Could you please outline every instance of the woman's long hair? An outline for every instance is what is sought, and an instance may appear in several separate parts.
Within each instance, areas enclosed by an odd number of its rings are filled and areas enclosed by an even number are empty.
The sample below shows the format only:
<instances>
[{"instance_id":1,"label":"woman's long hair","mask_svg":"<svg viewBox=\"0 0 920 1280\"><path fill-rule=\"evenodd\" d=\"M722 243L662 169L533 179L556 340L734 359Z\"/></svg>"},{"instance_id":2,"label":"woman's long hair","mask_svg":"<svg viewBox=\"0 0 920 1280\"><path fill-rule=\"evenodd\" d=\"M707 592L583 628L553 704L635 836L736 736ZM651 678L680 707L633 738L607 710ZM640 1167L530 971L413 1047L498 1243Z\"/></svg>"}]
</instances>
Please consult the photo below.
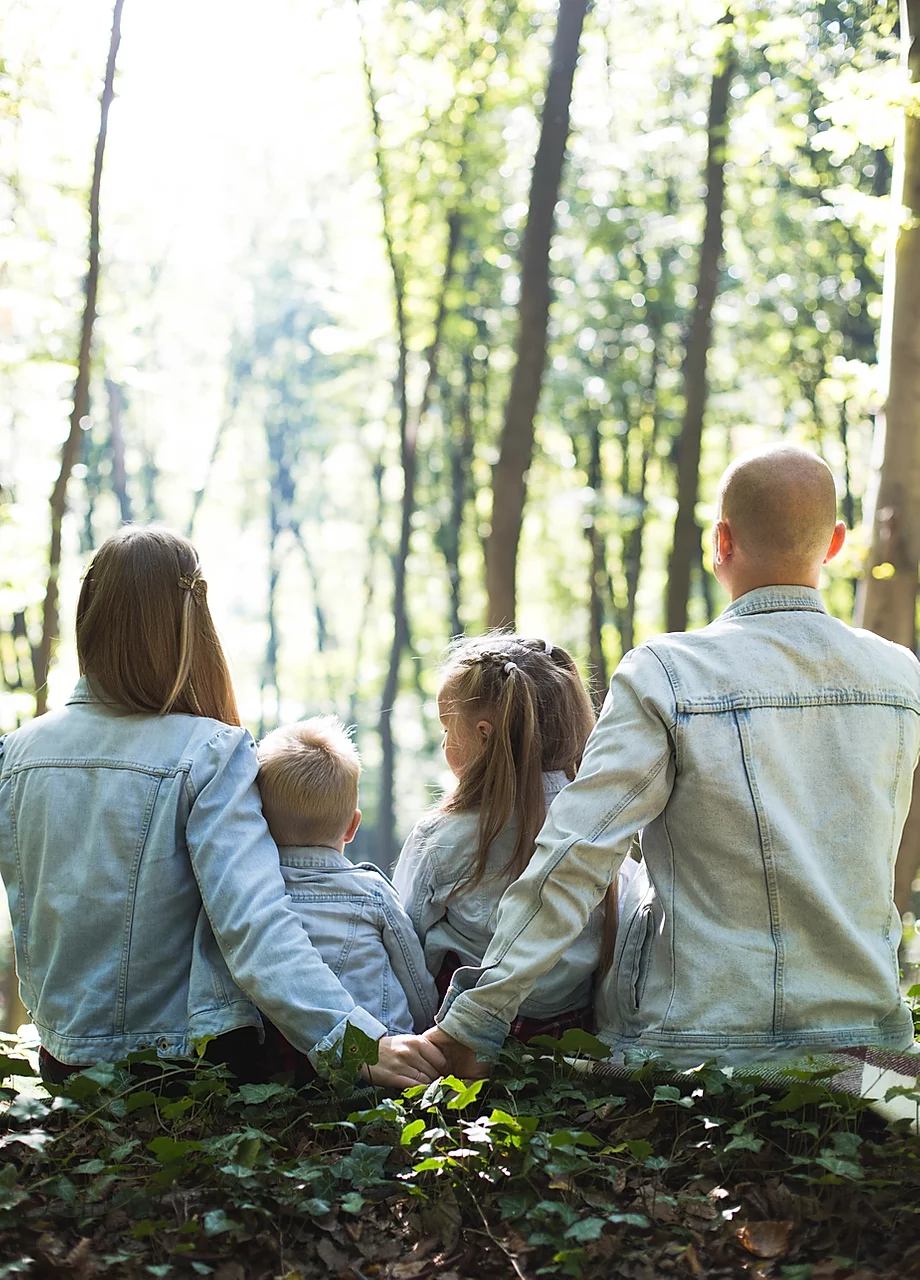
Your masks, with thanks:
<instances>
[{"instance_id":1,"label":"woman's long hair","mask_svg":"<svg viewBox=\"0 0 920 1280\"><path fill-rule=\"evenodd\" d=\"M207 603L207 588L195 549L188 540L161 527L127 526L102 543L85 575L77 606L76 637L80 669L106 697L133 713L186 713L237 725L241 724L227 664Z\"/></svg>"}]
</instances>

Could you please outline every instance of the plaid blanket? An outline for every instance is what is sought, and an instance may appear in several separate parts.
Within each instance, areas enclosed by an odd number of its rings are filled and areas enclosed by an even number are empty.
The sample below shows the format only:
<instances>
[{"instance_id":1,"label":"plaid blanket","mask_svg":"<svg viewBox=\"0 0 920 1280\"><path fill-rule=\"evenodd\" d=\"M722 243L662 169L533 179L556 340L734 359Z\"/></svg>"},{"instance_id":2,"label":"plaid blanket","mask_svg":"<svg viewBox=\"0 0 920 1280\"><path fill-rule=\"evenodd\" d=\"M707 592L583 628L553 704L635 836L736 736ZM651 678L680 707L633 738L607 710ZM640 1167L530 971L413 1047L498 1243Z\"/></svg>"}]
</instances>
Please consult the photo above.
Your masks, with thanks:
<instances>
[{"instance_id":1,"label":"plaid blanket","mask_svg":"<svg viewBox=\"0 0 920 1280\"><path fill-rule=\"evenodd\" d=\"M769 1090L786 1091L793 1079L807 1077L825 1085L830 1092L868 1099L872 1109L890 1123L899 1120L909 1120L913 1131L920 1132L920 1043L911 1050L895 1051L867 1046L859 1046L782 1061L749 1064L741 1067L723 1068L724 1074L737 1078L755 1078ZM580 1070L604 1077L623 1080L634 1076L635 1066L580 1059L568 1059ZM678 1084L687 1073L663 1066L652 1073L658 1082Z\"/></svg>"}]
</instances>

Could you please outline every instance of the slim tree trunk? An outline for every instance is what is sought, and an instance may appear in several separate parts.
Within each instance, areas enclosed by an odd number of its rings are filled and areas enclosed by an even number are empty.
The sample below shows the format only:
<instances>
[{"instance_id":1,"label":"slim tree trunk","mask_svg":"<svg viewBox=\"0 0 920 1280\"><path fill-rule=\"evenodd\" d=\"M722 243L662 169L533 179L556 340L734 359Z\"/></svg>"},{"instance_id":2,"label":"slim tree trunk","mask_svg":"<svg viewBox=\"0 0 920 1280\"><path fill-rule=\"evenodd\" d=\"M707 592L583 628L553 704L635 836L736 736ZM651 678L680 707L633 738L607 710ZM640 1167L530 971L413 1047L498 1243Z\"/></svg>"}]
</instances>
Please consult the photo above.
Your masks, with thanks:
<instances>
[{"instance_id":1,"label":"slim tree trunk","mask_svg":"<svg viewBox=\"0 0 920 1280\"><path fill-rule=\"evenodd\" d=\"M382 751L380 803L378 813L378 849L381 867L390 867L395 857L395 808L393 796L395 771L395 747L392 730L392 715L398 689L400 664L409 642L409 623L406 598L407 565L410 548L417 473L417 449L418 429L427 414L436 381L444 321L446 317L446 299L453 275L455 258L459 243L460 217L455 212L448 217L445 263L432 340L425 354L427 369L425 381L417 412L410 419L405 388L407 347L403 317L403 337L400 341L400 383L403 393L397 398L400 405L400 454L404 481L401 508L400 536L393 562L394 579L393 602L394 629L388 668L381 699L380 727ZM402 272L394 276L394 288L402 285Z\"/></svg>"},{"instance_id":2,"label":"slim tree trunk","mask_svg":"<svg viewBox=\"0 0 920 1280\"><path fill-rule=\"evenodd\" d=\"M461 580L460 563L466 503L470 495L470 471L475 445L475 431L473 419L473 405L474 363L472 354L468 349L461 357L463 381L456 403L448 417L445 443L449 491L449 515L437 532L436 541L444 557L449 587L449 630L452 637L462 635L464 631L461 615ZM442 393L442 400L446 401L449 388L445 383L447 394Z\"/></svg>"},{"instance_id":3,"label":"slim tree trunk","mask_svg":"<svg viewBox=\"0 0 920 1280\"><path fill-rule=\"evenodd\" d=\"M603 644L604 608L605 589L609 580L606 539L598 527L597 518L603 502L603 482L601 446L600 414L596 410L587 412L587 449L586 476L588 488L592 494L590 518L584 530L589 550L588 580L589 592L588 623L589 662L592 690L602 699L608 683L609 673Z\"/></svg>"},{"instance_id":4,"label":"slim tree trunk","mask_svg":"<svg viewBox=\"0 0 920 1280\"><path fill-rule=\"evenodd\" d=\"M724 172L728 128L729 90L736 64L733 42L733 19L730 11L720 20L726 27L724 44L713 75L708 118L706 177L705 219L698 271L697 289L684 360L684 389L685 409L679 442L676 514L667 588L666 622L669 632L686 629L691 576L700 539L695 512L698 494L700 456L707 391L707 366L712 326L712 314L718 286L719 268L723 250Z\"/></svg>"},{"instance_id":5,"label":"slim tree trunk","mask_svg":"<svg viewBox=\"0 0 920 1280\"><path fill-rule=\"evenodd\" d=\"M546 357L546 334L550 301L549 252L555 225L555 211L567 146L572 88L587 0L559 0L557 25L542 116L541 133L533 165L527 222L522 246L515 365L505 411L499 457L493 469L493 507L491 531L486 544L486 576L489 626L514 626L517 558L526 497L527 473L531 463L534 441L534 419L539 400Z\"/></svg>"},{"instance_id":6,"label":"slim tree trunk","mask_svg":"<svg viewBox=\"0 0 920 1280\"><path fill-rule=\"evenodd\" d=\"M426 377L417 413L410 415L407 390L408 336L405 308L405 274L403 257L396 251L391 210L391 195L384 153L382 128L366 46L362 37L362 57L373 131L385 247L392 278L398 353L395 392L399 423L400 457L403 480L399 542L393 558L393 635L380 709L381 767L378 812L378 855L381 867L391 865L395 852L395 809L394 800L395 746L392 727L392 716L399 684L400 665L410 637L406 600L406 582L415 500L418 428L427 413L437 379L442 333L447 310L447 294L452 280L462 221L456 209L448 216L445 261L432 338L425 354Z\"/></svg>"},{"instance_id":7,"label":"slim tree trunk","mask_svg":"<svg viewBox=\"0 0 920 1280\"><path fill-rule=\"evenodd\" d=\"M125 395L122 387L111 379L106 378L105 383L109 410L110 446L112 469L112 486L119 504L121 521L128 524L132 519L132 507L127 488L124 442L122 427L122 416L125 405Z\"/></svg>"},{"instance_id":8,"label":"slim tree trunk","mask_svg":"<svg viewBox=\"0 0 920 1280\"><path fill-rule=\"evenodd\" d=\"M280 549L281 523L273 482L269 490L269 514L268 573L266 608L266 617L268 628L268 636L260 686L260 719L258 736L262 737L268 730L277 727L280 720L280 700L278 668L279 636L277 617L277 593L281 563Z\"/></svg>"},{"instance_id":9,"label":"slim tree trunk","mask_svg":"<svg viewBox=\"0 0 920 1280\"><path fill-rule=\"evenodd\" d=\"M375 492L374 515L367 541L367 560L362 592L362 602L356 639L353 674L349 704L349 723L354 725L355 739L360 739L361 726L357 719L358 693L361 683L361 673L363 664L365 639L370 629L376 577L377 555L382 535L384 504L382 488L385 469L382 460L378 459L372 471Z\"/></svg>"},{"instance_id":10,"label":"slim tree trunk","mask_svg":"<svg viewBox=\"0 0 920 1280\"><path fill-rule=\"evenodd\" d=\"M884 451L872 524L871 550L857 596L856 623L915 650L918 576L920 565L920 115L905 112L903 142L897 154L892 183L893 206L897 220L896 239L886 260L881 361L887 384L887 397L877 425L884 438ZM911 885L920 862L920 778L915 778L913 802L902 839L896 871L895 898L901 911L908 909ZM901 29L904 62L908 68L912 87L920 86L920 0L901 0Z\"/></svg>"},{"instance_id":11,"label":"slim tree trunk","mask_svg":"<svg viewBox=\"0 0 920 1280\"><path fill-rule=\"evenodd\" d=\"M59 575L61 559L63 518L66 510L67 486L78 454L82 420L88 416L92 340L96 311L99 269L100 227L100 190L109 111L114 95L114 78L124 0L115 0L108 56L101 100L100 123L96 144L89 202L90 227L85 298L69 432L62 450L59 473L50 497L51 524L48 577L43 610L42 636L37 649L35 680L36 715L42 715L47 709L47 684L53 651L59 635Z\"/></svg>"}]
</instances>

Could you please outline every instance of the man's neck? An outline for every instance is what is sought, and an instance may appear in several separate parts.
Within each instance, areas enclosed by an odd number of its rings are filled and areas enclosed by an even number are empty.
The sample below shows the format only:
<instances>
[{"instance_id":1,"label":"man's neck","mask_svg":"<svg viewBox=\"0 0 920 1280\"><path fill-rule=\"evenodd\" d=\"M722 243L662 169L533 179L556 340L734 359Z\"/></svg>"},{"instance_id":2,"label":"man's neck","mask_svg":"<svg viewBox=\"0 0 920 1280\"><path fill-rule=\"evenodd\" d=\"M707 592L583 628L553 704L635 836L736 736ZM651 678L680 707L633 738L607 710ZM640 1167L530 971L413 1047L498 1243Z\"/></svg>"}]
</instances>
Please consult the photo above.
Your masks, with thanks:
<instances>
[{"instance_id":1,"label":"man's neck","mask_svg":"<svg viewBox=\"0 0 920 1280\"><path fill-rule=\"evenodd\" d=\"M773 574L743 574L728 584L732 602L756 589L771 587L803 587L817 590L820 585L820 567L814 574L804 573L795 575Z\"/></svg>"}]
</instances>

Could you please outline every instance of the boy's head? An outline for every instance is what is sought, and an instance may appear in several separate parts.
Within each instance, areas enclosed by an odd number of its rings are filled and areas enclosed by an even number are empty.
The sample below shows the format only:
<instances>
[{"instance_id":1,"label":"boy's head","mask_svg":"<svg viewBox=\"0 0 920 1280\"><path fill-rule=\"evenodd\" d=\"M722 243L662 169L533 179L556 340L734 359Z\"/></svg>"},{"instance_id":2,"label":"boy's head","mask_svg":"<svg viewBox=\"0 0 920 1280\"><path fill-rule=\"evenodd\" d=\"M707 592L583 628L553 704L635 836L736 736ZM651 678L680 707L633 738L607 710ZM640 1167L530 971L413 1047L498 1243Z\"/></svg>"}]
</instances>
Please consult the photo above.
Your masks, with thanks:
<instances>
[{"instance_id":1,"label":"boy's head","mask_svg":"<svg viewBox=\"0 0 920 1280\"><path fill-rule=\"evenodd\" d=\"M719 514L714 530L714 566L717 579L736 597L758 586L777 585L818 586L821 566L836 555L844 542L845 524L836 520L836 492L832 474L825 461L802 447L778 444L746 453L732 463L722 477L719 493Z\"/></svg>"},{"instance_id":2,"label":"boy's head","mask_svg":"<svg viewBox=\"0 0 920 1280\"><path fill-rule=\"evenodd\" d=\"M361 814L357 807L360 760L357 750L338 717L328 716L314 718L278 728L260 742L257 751L259 766L258 780L264 813L274 840L280 846L320 845L341 848L352 839L360 822Z\"/></svg>"}]
</instances>

